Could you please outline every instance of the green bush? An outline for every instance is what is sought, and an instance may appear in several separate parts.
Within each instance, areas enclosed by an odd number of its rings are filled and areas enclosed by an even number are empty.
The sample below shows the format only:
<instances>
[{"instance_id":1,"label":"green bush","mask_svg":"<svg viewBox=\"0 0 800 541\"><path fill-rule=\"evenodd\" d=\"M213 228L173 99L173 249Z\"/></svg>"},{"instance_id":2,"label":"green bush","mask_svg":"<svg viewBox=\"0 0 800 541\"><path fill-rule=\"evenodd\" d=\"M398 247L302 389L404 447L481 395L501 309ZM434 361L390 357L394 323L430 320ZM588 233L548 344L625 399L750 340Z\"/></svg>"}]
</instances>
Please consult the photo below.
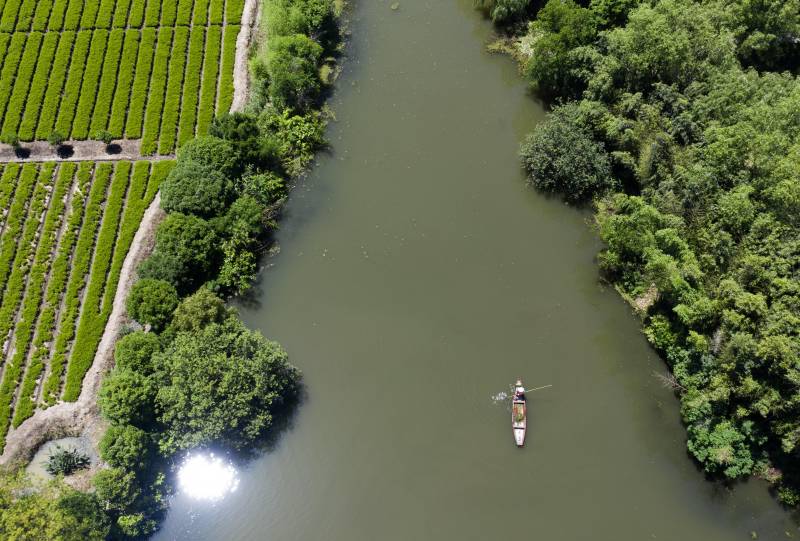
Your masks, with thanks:
<instances>
[{"instance_id":1,"label":"green bush","mask_svg":"<svg viewBox=\"0 0 800 541\"><path fill-rule=\"evenodd\" d=\"M131 425L112 425L106 432L100 442L99 447L101 457L113 467L117 467L129 470L138 471L144 469L149 462L149 457L151 450L150 436L144 431Z\"/></svg>"},{"instance_id":2,"label":"green bush","mask_svg":"<svg viewBox=\"0 0 800 541\"><path fill-rule=\"evenodd\" d=\"M561 193L568 202L579 203L587 200L596 194L603 192L612 186L612 182L609 157L602 144L594 141L588 131L577 124L570 116L567 109L557 109L525 139L520 151L522 162L531 183L543 191Z\"/></svg>"},{"instance_id":3,"label":"green bush","mask_svg":"<svg viewBox=\"0 0 800 541\"><path fill-rule=\"evenodd\" d=\"M178 153L178 163L185 162L193 162L205 166L218 172L229 179L237 176L242 166L239 162L239 158L235 148L231 142L209 135L197 137L182 147Z\"/></svg>"},{"instance_id":4,"label":"green bush","mask_svg":"<svg viewBox=\"0 0 800 541\"><path fill-rule=\"evenodd\" d=\"M172 284L163 280L149 279L141 279L134 284L127 298L126 307L130 316L141 323L150 325L156 331L163 329L170 320L173 312L177 306L178 302L177 292Z\"/></svg>"},{"instance_id":5,"label":"green bush","mask_svg":"<svg viewBox=\"0 0 800 541\"><path fill-rule=\"evenodd\" d=\"M273 104L278 108L305 111L317 100L321 89L321 82L319 77L318 66L323 51L320 45L305 35L299 34L277 37L269 39L269 48L266 55L266 70L269 80L269 96Z\"/></svg>"},{"instance_id":6,"label":"green bush","mask_svg":"<svg viewBox=\"0 0 800 541\"><path fill-rule=\"evenodd\" d=\"M129 334L118 340L115 346L114 356L116 367L121 370L129 370L145 376L151 375L154 369L152 362L153 355L161 349L161 345L156 334L141 331L137 331Z\"/></svg>"},{"instance_id":7,"label":"green bush","mask_svg":"<svg viewBox=\"0 0 800 541\"><path fill-rule=\"evenodd\" d=\"M200 288L197 292L183 300L176 309L170 327L171 332L184 332L197 331L212 323L221 323L232 314L223 301L207 288Z\"/></svg>"},{"instance_id":8,"label":"green bush","mask_svg":"<svg viewBox=\"0 0 800 541\"><path fill-rule=\"evenodd\" d=\"M208 278L211 271L216 268L218 257L217 237L211 225L202 218L177 213L169 215L159 226L156 235L156 243L154 253L139 266L139 277L166 280L174 285L180 294L185 294L195 290Z\"/></svg>"},{"instance_id":9,"label":"green bush","mask_svg":"<svg viewBox=\"0 0 800 541\"><path fill-rule=\"evenodd\" d=\"M205 218L211 218L223 213L227 206L229 198L229 181L217 167L200 163L182 156L181 160L171 172L163 184L161 206L165 211L196 215Z\"/></svg>"},{"instance_id":10,"label":"green bush","mask_svg":"<svg viewBox=\"0 0 800 541\"><path fill-rule=\"evenodd\" d=\"M104 379L98 397L98 403L104 417L113 423L119 425L129 424L142 428L146 428L152 424L154 399L156 392L156 387L151 379L130 370L123 370L117 369Z\"/></svg>"},{"instance_id":11,"label":"green bush","mask_svg":"<svg viewBox=\"0 0 800 541\"><path fill-rule=\"evenodd\" d=\"M242 450L256 443L271 425L273 413L296 389L300 373L287 362L287 355L279 345L264 338L260 333L248 330L237 318L228 318L222 324L212 323L198 330L178 333L175 339L164 352L156 355L157 377L162 383L156 398L160 421L166 429L161 433L159 444L162 452L169 453L184 449L217 444L231 449Z\"/></svg>"}]
</instances>

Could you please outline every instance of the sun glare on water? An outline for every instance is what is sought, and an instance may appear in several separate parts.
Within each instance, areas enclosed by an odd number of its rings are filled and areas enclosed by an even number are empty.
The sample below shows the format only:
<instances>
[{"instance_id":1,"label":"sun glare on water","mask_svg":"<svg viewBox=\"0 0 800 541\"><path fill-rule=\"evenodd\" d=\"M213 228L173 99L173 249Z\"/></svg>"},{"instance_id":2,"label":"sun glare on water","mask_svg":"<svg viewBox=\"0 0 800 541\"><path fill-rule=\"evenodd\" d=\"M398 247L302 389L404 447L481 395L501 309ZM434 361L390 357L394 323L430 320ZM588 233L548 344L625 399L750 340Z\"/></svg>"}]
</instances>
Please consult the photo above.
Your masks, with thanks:
<instances>
[{"instance_id":1,"label":"sun glare on water","mask_svg":"<svg viewBox=\"0 0 800 541\"><path fill-rule=\"evenodd\" d=\"M192 498L211 501L219 500L237 489L238 483L237 471L231 464L212 454L208 455L202 454L194 454L188 456L178 471L178 483L180 490Z\"/></svg>"}]
</instances>

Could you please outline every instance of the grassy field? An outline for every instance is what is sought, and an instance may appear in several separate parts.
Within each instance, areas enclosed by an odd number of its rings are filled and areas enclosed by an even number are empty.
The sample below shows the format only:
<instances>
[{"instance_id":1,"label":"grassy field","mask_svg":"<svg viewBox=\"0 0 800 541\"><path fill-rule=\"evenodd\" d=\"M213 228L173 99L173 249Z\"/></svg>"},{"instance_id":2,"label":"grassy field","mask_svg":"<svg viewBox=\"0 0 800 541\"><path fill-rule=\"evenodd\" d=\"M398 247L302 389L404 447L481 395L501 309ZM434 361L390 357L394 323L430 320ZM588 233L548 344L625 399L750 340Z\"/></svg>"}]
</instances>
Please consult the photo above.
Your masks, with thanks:
<instances>
[{"instance_id":1,"label":"grassy field","mask_svg":"<svg viewBox=\"0 0 800 541\"><path fill-rule=\"evenodd\" d=\"M23 141L45 140L55 131L68 138L80 140L89 138L106 129L116 138L142 139L142 154L171 154L178 144L206 131L215 112L229 110L233 90L232 73L235 45L244 0L0 0L0 133L5 136L16 135Z\"/></svg>"},{"instance_id":2,"label":"grassy field","mask_svg":"<svg viewBox=\"0 0 800 541\"><path fill-rule=\"evenodd\" d=\"M107 129L115 138L141 139L142 155L168 155L194 136L206 133L216 112L230 109L233 91L232 75L236 43L244 0L0 0L0 133L27 141L46 139L56 131L70 139L88 139ZM143 215L174 162L169 160L128 162L0 163L0 343L0 451L10 427L16 427L40 408L78 398L84 376L91 365L112 308L122 265Z\"/></svg>"}]
</instances>

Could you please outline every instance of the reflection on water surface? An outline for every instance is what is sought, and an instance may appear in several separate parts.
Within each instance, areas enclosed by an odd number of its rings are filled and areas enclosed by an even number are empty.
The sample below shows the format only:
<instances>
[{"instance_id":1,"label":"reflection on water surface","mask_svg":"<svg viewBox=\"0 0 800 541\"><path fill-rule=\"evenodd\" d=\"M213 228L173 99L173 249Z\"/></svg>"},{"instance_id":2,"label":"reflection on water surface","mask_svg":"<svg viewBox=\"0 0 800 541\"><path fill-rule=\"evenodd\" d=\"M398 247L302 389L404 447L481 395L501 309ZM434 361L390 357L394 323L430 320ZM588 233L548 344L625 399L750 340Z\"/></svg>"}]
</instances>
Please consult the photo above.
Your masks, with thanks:
<instances>
[{"instance_id":1,"label":"reflection on water surface","mask_svg":"<svg viewBox=\"0 0 800 541\"><path fill-rule=\"evenodd\" d=\"M181 492L193 499L213 501L220 500L230 493L236 490L239 482L237 470L228 462L211 454L190 454L178 470L178 485Z\"/></svg>"}]
</instances>

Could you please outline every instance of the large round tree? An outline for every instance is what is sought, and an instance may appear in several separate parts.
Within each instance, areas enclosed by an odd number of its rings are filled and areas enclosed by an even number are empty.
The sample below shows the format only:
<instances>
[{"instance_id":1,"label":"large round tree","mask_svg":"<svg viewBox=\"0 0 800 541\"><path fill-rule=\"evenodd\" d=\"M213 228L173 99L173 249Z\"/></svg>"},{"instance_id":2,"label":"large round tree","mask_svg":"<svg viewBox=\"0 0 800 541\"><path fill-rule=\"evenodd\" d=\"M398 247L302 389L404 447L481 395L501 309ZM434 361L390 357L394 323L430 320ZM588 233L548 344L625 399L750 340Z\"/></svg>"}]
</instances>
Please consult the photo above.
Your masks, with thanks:
<instances>
[{"instance_id":1,"label":"large round tree","mask_svg":"<svg viewBox=\"0 0 800 541\"><path fill-rule=\"evenodd\" d=\"M271 425L273 412L290 396L296 392L299 376L299 371L289 364L286 352L275 342L267 340L260 333L248 330L238 318L228 318L222 323L212 323L198 330L178 333L170 346L155 357L156 376L162 383L156 397L156 407L160 422L164 427L159 444L162 452L169 453L201 446L217 445L236 450L243 450L257 442Z\"/></svg>"}]
</instances>

